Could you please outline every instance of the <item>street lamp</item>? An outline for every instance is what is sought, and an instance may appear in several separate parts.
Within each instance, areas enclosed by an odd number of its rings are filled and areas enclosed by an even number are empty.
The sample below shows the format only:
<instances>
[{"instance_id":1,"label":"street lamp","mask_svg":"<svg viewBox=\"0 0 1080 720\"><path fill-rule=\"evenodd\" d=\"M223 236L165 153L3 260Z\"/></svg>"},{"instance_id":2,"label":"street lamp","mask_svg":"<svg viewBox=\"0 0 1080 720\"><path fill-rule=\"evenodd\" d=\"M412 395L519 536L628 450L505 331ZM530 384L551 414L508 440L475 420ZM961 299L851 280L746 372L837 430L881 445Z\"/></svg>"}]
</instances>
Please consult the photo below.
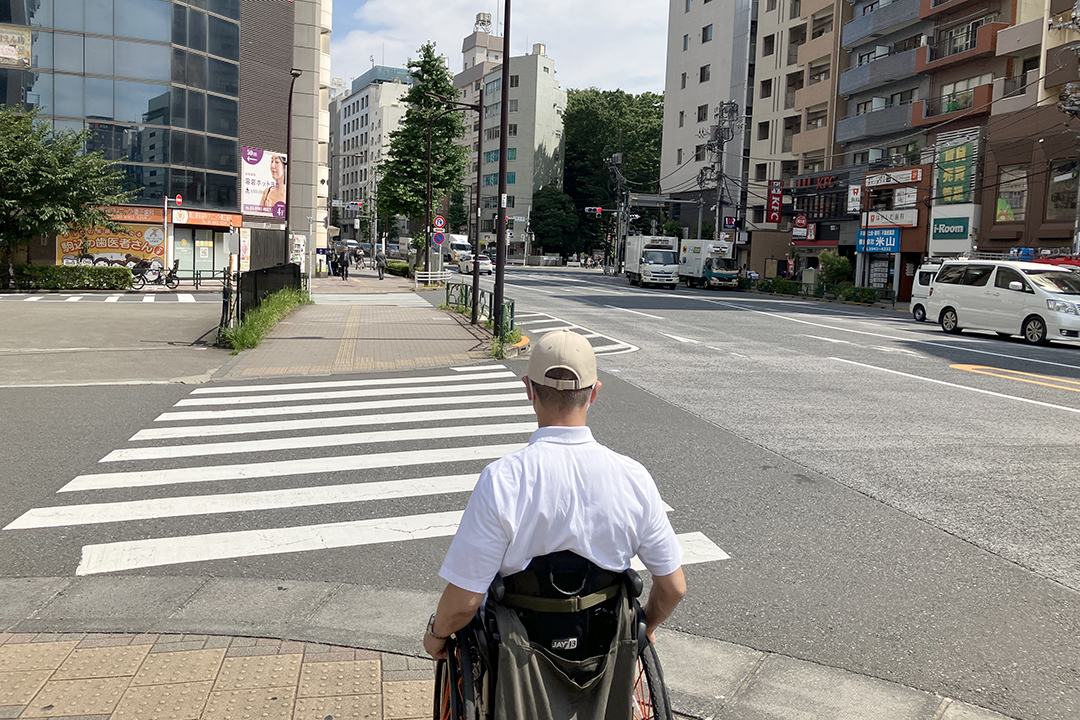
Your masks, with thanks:
<instances>
[{"instance_id":1,"label":"street lamp","mask_svg":"<svg viewBox=\"0 0 1080 720\"><path fill-rule=\"evenodd\" d=\"M291 78L288 100L287 133L286 166L285 228L287 247L291 245L291 233L290 218L291 196L290 189L291 185L293 160L291 151L292 139L291 127L292 123L293 91L297 79L302 73L302 69L293 68L290 70ZM309 237L308 242L308 263L307 272L309 279L309 287L312 274L313 239Z\"/></svg>"}]
</instances>

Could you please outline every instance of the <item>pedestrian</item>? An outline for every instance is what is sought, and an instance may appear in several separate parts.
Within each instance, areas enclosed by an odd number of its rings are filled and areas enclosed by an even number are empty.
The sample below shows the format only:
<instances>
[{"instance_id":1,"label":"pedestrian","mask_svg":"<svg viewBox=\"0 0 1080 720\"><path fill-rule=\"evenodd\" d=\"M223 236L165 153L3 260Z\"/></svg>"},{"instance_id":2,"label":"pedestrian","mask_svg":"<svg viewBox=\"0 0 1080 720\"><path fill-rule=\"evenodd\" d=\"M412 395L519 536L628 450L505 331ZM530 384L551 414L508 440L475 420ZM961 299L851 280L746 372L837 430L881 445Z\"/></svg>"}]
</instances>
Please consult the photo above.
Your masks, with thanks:
<instances>
[{"instance_id":1,"label":"pedestrian","mask_svg":"<svg viewBox=\"0 0 1080 720\"><path fill-rule=\"evenodd\" d=\"M338 273L337 266L336 255L333 249L327 249L326 257L328 268L328 276L336 276Z\"/></svg>"},{"instance_id":2,"label":"pedestrian","mask_svg":"<svg viewBox=\"0 0 1080 720\"><path fill-rule=\"evenodd\" d=\"M385 270L388 266L388 262L385 253L380 249L377 254L375 261L379 280L383 280Z\"/></svg>"},{"instance_id":3,"label":"pedestrian","mask_svg":"<svg viewBox=\"0 0 1080 720\"><path fill-rule=\"evenodd\" d=\"M362 270L364 267L364 258L365 254L362 247L358 246L355 253L355 257L358 269Z\"/></svg>"},{"instance_id":4,"label":"pedestrian","mask_svg":"<svg viewBox=\"0 0 1080 720\"><path fill-rule=\"evenodd\" d=\"M338 264L341 277L344 281L348 281L349 261L348 253L343 249L338 256Z\"/></svg>"}]
</instances>

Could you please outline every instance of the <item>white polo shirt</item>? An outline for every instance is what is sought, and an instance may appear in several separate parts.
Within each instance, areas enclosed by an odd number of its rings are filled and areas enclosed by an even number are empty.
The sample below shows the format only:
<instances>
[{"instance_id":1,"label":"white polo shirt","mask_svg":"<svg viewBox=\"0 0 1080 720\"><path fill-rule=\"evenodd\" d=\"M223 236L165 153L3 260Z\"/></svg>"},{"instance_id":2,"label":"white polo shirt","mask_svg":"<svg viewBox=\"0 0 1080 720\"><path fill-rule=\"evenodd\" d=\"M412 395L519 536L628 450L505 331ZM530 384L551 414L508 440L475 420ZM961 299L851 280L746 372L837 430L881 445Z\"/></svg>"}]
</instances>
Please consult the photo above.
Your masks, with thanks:
<instances>
[{"instance_id":1,"label":"white polo shirt","mask_svg":"<svg viewBox=\"0 0 1080 720\"><path fill-rule=\"evenodd\" d=\"M630 567L631 560L636 554L653 575L669 575L681 566L683 552L664 510L664 505L650 473L639 463L596 443L588 427L543 427L534 432L528 446L488 465L479 477L439 574L443 579L470 592L485 593L497 572L505 576L524 570L534 557L569 549L606 570L620 572Z\"/></svg>"}]
</instances>

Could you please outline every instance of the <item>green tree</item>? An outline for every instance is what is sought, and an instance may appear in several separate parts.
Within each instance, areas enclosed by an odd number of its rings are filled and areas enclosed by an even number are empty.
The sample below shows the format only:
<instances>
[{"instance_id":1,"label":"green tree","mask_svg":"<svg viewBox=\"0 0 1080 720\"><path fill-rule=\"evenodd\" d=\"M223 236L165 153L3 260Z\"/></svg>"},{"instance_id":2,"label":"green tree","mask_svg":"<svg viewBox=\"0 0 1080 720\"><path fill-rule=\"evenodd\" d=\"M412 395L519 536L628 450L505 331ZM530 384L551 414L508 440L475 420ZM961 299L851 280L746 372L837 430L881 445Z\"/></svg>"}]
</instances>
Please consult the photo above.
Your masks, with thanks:
<instances>
[{"instance_id":1,"label":"green tree","mask_svg":"<svg viewBox=\"0 0 1080 720\"><path fill-rule=\"evenodd\" d=\"M467 230L469 219L468 211L465 207L465 195L463 187L459 185L453 188L450 193L450 202L448 212L447 223L452 232L460 232L463 230Z\"/></svg>"},{"instance_id":2,"label":"green tree","mask_svg":"<svg viewBox=\"0 0 1080 720\"><path fill-rule=\"evenodd\" d=\"M55 133L48 122L37 117L37 112L0 106L0 261L5 265L36 236L57 235L68 232L86 232L99 227L122 233L125 226L112 220L105 207L130 201L134 191L125 190L126 176L100 152L83 153L90 131Z\"/></svg>"},{"instance_id":3,"label":"green tree","mask_svg":"<svg viewBox=\"0 0 1080 720\"><path fill-rule=\"evenodd\" d=\"M535 236L535 243L549 253L558 253L563 256L582 251L585 247L577 232L578 228L580 211L575 207L572 199L555 185L546 185L534 194L530 218L530 228Z\"/></svg>"},{"instance_id":4,"label":"green tree","mask_svg":"<svg viewBox=\"0 0 1080 720\"><path fill-rule=\"evenodd\" d=\"M565 156L564 190L570 196L582 219L580 231L587 247L600 246L604 232L604 223L593 216L584 216L583 209L588 206L613 207L617 205L615 177L605 161L621 149L624 158L620 170L627 182L624 189L644 193L658 193L663 111L663 96L650 92L634 95L619 90L609 91L589 88L569 91L564 123L566 143ZM639 227L648 227L651 216L647 213L640 213L643 217L636 222Z\"/></svg>"},{"instance_id":5,"label":"green tree","mask_svg":"<svg viewBox=\"0 0 1080 720\"><path fill-rule=\"evenodd\" d=\"M849 258L839 255L836 250L827 249L821 251L819 255L819 263L822 273L824 282L829 285L837 285L851 279L853 274L852 266Z\"/></svg>"},{"instance_id":6,"label":"green tree","mask_svg":"<svg viewBox=\"0 0 1080 720\"><path fill-rule=\"evenodd\" d=\"M405 96L408 107L402 126L390 134L389 158L380 166L381 178L378 189L378 205L380 214L404 216L420 222L428 209L433 215L436 203L453 188L460 186L466 166L465 148L455 144L455 140L465 135L461 112L453 112L437 117L448 108L446 103L431 94L453 99L457 98L452 76L436 53L434 43L428 42L419 49L419 60L410 60L407 66L417 80ZM431 130L431 168L432 190L431 207L426 209L427 158L429 126Z\"/></svg>"}]
</instances>

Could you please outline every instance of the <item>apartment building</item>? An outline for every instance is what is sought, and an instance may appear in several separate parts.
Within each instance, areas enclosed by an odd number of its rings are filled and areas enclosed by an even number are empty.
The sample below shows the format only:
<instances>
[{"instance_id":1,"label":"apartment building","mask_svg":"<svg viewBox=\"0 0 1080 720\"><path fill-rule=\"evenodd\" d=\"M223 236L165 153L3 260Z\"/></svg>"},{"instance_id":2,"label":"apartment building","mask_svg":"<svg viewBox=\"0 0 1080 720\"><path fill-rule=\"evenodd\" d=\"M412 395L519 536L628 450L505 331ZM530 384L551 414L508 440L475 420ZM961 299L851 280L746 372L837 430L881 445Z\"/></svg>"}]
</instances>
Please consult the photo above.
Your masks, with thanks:
<instances>
[{"instance_id":1,"label":"apartment building","mask_svg":"<svg viewBox=\"0 0 1080 720\"><path fill-rule=\"evenodd\" d=\"M716 215L736 217L736 227L744 226L748 191L750 144L749 128L755 121L752 112L756 54L753 46L757 35L757 3L750 0L670 0L665 81L665 100L662 135L660 193L682 200L702 200L710 227ZM733 101L738 104L740 120L724 147L722 170L726 181L720 211L716 213L717 184L708 176L716 161L707 148L718 122L718 109L721 104ZM689 236L697 235L698 210L692 205L672 205L672 217L680 222ZM739 257L745 262L747 248L742 244Z\"/></svg>"},{"instance_id":2,"label":"apartment building","mask_svg":"<svg viewBox=\"0 0 1080 720\"><path fill-rule=\"evenodd\" d=\"M546 55L544 44L534 44L530 55L509 58L509 75L507 177L507 214L509 219L508 253L513 256L524 256L526 252L526 230L535 192L545 185L553 184L561 188L563 181L564 157L563 116L566 108L567 94L557 81L554 61ZM479 141L482 145L482 184L479 190L481 213L480 241L484 246L496 242L495 214L498 210L499 171L502 103L502 71L501 64L482 77L484 93L484 134Z\"/></svg>"},{"instance_id":3,"label":"apartment building","mask_svg":"<svg viewBox=\"0 0 1080 720\"><path fill-rule=\"evenodd\" d=\"M379 167L389 150L391 133L399 127L407 111L406 95L411 87L412 79L407 69L383 66L375 66L351 82L350 89L341 91L331 103L331 118L333 145L331 165L332 196L345 203L363 203L360 208L341 207L339 214L343 238L375 237L374 221Z\"/></svg>"}]
</instances>

